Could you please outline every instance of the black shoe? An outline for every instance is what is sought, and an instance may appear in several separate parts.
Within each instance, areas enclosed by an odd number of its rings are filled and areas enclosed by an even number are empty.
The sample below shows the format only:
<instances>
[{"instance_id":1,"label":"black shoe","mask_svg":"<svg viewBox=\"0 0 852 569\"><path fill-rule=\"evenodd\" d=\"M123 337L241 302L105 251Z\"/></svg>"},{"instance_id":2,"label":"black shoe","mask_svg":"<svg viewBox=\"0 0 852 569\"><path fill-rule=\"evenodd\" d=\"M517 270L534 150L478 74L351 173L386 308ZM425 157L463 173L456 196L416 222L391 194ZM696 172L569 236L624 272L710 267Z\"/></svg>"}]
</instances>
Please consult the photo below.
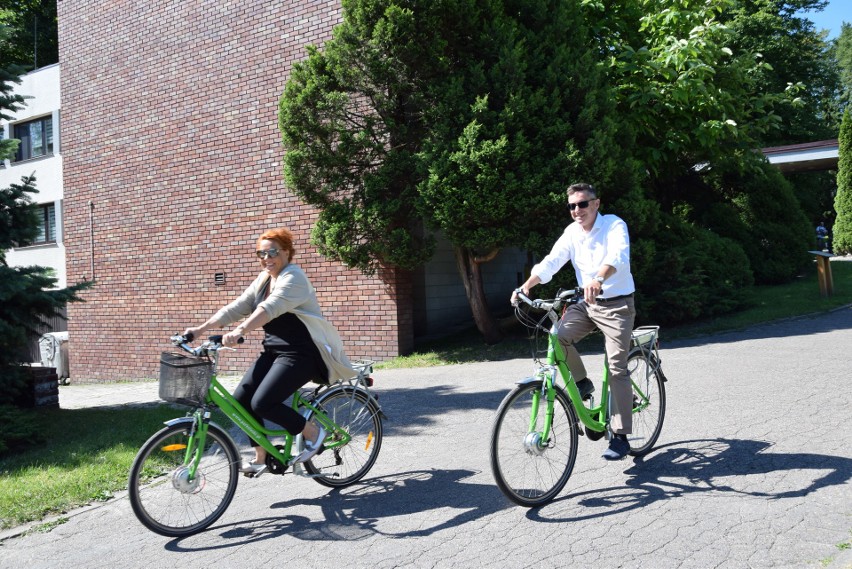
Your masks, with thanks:
<instances>
[{"instance_id":1,"label":"black shoe","mask_svg":"<svg viewBox=\"0 0 852 569\"><path fill-rule=\"evenodd\" d=\"M591 397L591 395L595 390L593 382L588 378L584 378L584 379L577 381L576 384L581 396L581 399L585 400Z\"/></svg>"},{"instance_id":2,"label":"black shoe","mask_svg":"<svg viewBox=\"0 0 852 569\"><path fill-rule=\"evenodd\" d=\"M608 449L602 455L604 459L614 461L623 459L629 453L630 447L625 435L615 434L610 441Z\"/></svg>"}]
</instances>

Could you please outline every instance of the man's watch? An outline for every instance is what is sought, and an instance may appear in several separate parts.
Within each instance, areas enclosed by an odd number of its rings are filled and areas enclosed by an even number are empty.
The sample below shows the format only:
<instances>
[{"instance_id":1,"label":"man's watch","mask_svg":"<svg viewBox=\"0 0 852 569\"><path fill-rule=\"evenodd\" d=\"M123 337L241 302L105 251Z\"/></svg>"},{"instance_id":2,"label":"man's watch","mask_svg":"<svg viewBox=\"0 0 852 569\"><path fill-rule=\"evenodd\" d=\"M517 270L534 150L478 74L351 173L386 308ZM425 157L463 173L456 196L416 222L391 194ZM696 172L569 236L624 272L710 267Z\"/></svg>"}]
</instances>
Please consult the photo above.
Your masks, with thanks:
<instances>
[{"instance_id":1,"label":"man's watch","mask_svg":"<svg viewBox=\"0 0 852 569\"><path fill-rule=\"evenodd\" d=\"M598 283L603 284L605 279L604 277L598 275L593 278L593 280L597 281Z\"/></svg>"}]
</instances>

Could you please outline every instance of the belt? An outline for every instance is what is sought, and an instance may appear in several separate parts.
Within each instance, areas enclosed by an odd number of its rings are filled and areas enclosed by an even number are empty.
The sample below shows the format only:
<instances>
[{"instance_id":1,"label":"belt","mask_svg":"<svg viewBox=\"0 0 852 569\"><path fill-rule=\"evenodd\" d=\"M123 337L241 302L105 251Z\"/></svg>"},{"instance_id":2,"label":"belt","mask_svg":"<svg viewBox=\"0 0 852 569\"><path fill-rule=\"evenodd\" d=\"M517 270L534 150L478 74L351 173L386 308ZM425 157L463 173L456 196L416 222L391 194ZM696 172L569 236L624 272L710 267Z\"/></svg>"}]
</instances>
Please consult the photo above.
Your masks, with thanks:
<instances>
[{"instance_id":1,"label":"belt","mask_svg":"<svg viewBox=\"0 0 852 569\"><path fill-rule=\"evenodd\" d=\"M633 293L622 295L606 298L597 298L596 301L598 303L606 303L629 298L633 298Z\"/></svg>"}]
</instances>

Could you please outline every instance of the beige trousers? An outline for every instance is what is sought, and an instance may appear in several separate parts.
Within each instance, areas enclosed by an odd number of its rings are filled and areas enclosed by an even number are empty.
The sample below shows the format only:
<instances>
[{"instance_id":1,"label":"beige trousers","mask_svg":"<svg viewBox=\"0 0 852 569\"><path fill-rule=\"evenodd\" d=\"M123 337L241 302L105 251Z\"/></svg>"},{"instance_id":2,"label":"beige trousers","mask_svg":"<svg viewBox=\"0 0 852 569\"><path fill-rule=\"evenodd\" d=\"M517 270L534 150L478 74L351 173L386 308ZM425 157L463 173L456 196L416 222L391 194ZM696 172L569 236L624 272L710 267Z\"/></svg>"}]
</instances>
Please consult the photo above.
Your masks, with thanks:
<instances>
[{"instance_id":1,"label":"beige trousers","mask_svg":"<svg viewBox=\"0 0 852 569\"><path fill-rule=\"evenodd\" d=\"M611 429L614 434L629 434L632 430L632 389L627 368L627 361L635 315L634 301L633 296L597 304L591 306L583 302L569 306L559 324L558 331L558 338L565 352L567 364L576 381L587 377L586 369L574 344L597 328L601 330L605 337L605 347L610 372L611 412Z\"/></svg>"}]
</instances>

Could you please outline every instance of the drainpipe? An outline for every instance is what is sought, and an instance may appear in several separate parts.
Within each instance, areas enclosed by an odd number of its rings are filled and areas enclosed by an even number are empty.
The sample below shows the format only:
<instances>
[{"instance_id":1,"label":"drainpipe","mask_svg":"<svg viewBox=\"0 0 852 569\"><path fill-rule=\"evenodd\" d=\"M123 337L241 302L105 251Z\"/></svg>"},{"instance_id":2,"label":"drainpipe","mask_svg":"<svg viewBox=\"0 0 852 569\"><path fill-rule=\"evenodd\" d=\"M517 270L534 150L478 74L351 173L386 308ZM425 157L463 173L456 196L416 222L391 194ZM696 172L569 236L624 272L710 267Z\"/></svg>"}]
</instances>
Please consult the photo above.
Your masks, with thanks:
<instances>
[{"instance_id":1,"label":"drainpipe","mask_svg":"<svg viewBox=\"0 0 852 569\"><path fill-rule=\"evenodd\" d=\"M93 220L94 204L92 200L88 200L89 210L90 236L90 260L91 280L94 281L95 279L95 270L94 247L94 239Z\"/></svg>"}]
</instances>

